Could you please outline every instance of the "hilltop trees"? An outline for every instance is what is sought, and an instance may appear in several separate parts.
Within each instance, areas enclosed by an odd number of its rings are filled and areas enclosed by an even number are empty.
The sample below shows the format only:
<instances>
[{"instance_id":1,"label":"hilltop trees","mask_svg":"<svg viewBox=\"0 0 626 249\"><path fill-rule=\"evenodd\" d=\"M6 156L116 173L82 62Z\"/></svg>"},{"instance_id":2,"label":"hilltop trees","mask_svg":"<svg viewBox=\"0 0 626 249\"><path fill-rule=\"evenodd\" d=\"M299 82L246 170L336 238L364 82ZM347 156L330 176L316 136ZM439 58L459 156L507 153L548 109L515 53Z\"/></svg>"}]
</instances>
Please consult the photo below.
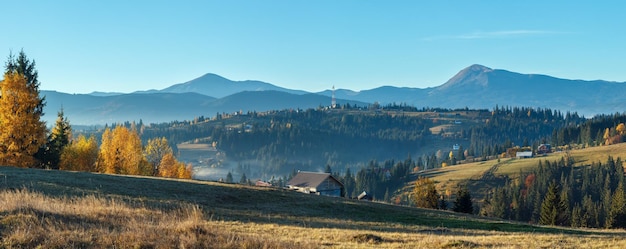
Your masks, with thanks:
<instances>
[{"instance_id":1,"label":"hilltop trees","mask_svg":"<svg viewBox=\"0 0 626 249\"><path fill-rule=\"evenodd\" d=\"M28 59L22 50L16 59L11 54L6 64L6 68L3 79L0 83L0 165L12 165L22 167L31 167L37 164L34 155L46 141L45 133L46 131L45 123L40 119L43 114L44 99L39 96L39 83L37 77L38 73L35 69L35 62Z\"/></svg>"}]
</instances>

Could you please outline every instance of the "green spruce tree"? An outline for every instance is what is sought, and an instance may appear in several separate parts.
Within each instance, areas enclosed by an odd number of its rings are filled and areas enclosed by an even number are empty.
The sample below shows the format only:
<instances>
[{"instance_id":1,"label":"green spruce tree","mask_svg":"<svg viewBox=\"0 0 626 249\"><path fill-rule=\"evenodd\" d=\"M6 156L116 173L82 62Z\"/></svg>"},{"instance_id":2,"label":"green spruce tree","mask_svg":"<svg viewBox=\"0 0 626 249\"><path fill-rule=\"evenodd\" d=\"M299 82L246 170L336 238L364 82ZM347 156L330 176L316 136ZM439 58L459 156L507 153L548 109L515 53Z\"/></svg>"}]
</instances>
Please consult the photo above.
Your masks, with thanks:
<instances>
[{"instance_id":1,"label":"green spruce tree","mask_svg":"<svg viewBox=\"0 0 626 249\"><path fill-rule=\"evenodd\" d=\"M36 156L41 162L42 168L55 169L59 169L59 165L61 156L63 150L70 142L72 134L71 126L68 120L64 115L63 109L57 113L57 119L44 147L40 148Z\"/></svg>"},{"instance_id":2,"label":"green spruce tree","mask_svg":"<svg viewBox=\"0 0 626 249\"><path fill-rule=\"evenodd\" d=\"M231 173L232 172L228 172L228 174L227 174L225 182L228 183L233 183L233 177Z\"/></svg>"},{"instance_id":3,"label":"green spruce tree","mask_svg":"<svg viewBox=\"0 0 626 249\"><path fill-rule=\"evenodd\" d=\"M541 211L539 221L540 224L547 225L568 225L569 221L568 206L564 202L568 202L567 198L561 198L560 192L559 185L554 181L549 184L548 191L545 196L541 205Z\"/></svg>"},{"instance_id":4,"label":"green spruce tree","mask_svg":"<svg viewBox=\"0 0 626 249\"><path fill-rule=\"evenodd\" d=\"M466 186L463 187L458 189L455 201L454 200L453 210L454 212L458 212L472 214L474 210L473 207L471 194Z\"/></svg>"}]
</instances>

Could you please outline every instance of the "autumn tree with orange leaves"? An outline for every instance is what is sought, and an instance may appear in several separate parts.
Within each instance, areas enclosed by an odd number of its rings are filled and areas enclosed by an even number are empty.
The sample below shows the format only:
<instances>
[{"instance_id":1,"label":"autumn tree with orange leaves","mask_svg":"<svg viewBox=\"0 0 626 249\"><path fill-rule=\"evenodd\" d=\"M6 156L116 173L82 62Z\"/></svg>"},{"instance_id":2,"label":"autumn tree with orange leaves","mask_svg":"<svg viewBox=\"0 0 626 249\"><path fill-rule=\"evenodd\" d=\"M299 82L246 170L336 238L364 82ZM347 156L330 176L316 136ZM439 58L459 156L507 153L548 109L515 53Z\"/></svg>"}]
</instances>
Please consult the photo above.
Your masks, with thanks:
<instances>
[{"instance_id":1,"label":"autumn tree with orange leaves","mask_svg":"<svg viewBox=\"0 0 626 249\"><path fill-rule=\"evenodd\" d=\"M106 128L102 136L102 141L98 159L98 171L103 173L114 174L145 175L151 175L151 170L147 162L143 157L141 141L136 131L127 128L123 126L118 126L111 130L110 128Z\"/></svg>"},{"instance_id":2,"label":"autumn tree with orange leaves","mask_svg":"<svg viewBox=\"0 0 626 249\"><path fill-rule=\"evenodd\" d=\"M73 141L64 148L61 154L59 168L63 170L83 171L94 172L96 171L96 164L98 156L98 145L94 136L87 138L83 135L80 135L77 139Z\"/></svg>"},{"instance_id":3,"label":"autumn tree with orange leaves","mask_svg":"<svg viewBox=\"0 0 626 249\"><path fill-rule=\"evenodd\" d=\"M172 178L191 178L191 166L187 166L183 163L177 161L165 138L154 139L149 141L144 150L139 135L135 129L129 129L121 125L116 127L112 130L108 128L103 132L101 146L98 154L97 171L110 174L147 175L151 175Z\"/></svg>"},{"instance_id":4,"label":"autumn tree with orange leaves","mask_svg":"<svg viewBox=\"0 0 626 249\"><path fill-rule=\"evenodd\" d=\"M162 177L173 178L191 179L191 166L186 166L183 162L178 162L172 153L167 153L169 154L164 155L161 161L159 170L158 175Z\"/></svg>"},{"instance_id":5,"label":"autumn tree with orange leaves","mask_svg":"<svg viewBox=\"0 0 626 249\"><path fill-rule=\"evenodd\" d=\"M22 50L16 59L10 54L6 67L3 79L0 83L0 165L7 165L23 167L32 167L38 164L34 155L46 143L46 131L45 122L41 121L41 117L43 114L44 99L39 96L39 83L37 77L38 73L35 69L35 62L28 59Z\"/></svg>"}]
</instances>

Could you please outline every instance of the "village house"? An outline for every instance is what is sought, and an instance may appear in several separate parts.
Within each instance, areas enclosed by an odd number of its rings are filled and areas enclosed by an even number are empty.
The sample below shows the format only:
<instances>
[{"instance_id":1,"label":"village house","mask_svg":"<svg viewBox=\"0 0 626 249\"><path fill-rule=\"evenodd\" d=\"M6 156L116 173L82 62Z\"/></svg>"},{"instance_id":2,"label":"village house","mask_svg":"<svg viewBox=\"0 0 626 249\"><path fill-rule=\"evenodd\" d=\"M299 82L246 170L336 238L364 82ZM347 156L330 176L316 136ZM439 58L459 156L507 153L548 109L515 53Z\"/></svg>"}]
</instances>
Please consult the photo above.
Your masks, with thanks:
<instances>
[{"instance_id":1,"label":"village house","mask_svg":"<svg viewBox=\"0 0 626 249\"><path fill-rule=\"evenodd\" d=\"M551 145L549 144L540 144L537 149L537 153L540 154L546 154L551 152Z\"/></svg>"},{"instance_id":2,"label":"village house","mask_svg":"<svg viewBox=\"0 0 626 249\"><path fill-rule=\"evenodd\" d=\"M301 171L288 182L287 186L289 189L304 193L337 197L342 197L344 186L343 184L329 173L325 173L307 172Z\"/></svg>"}]
</instances>

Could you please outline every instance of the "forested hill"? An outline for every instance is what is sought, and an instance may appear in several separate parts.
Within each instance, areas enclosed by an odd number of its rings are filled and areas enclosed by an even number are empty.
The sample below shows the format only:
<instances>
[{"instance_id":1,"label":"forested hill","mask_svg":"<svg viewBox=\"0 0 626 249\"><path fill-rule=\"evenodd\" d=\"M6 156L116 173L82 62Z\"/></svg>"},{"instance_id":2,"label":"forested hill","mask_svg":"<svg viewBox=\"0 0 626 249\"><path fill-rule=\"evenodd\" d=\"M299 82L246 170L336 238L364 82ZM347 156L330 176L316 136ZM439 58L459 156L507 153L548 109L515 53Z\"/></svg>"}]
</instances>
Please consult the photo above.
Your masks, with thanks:
<instances>
[{"instance_id":1,"label":"forested hill","mask_svg":"<svg viewBox=\"0 0 626 249\"><path fill-rule=\"evenodd\" d=\"M224 153L228 161L252 166L260 178L264 175L285 174L294 170L322 170L327 164L338 170L363 167L373 160L382 161L391 159L403 160L409 157L417 160L426 167L437 167L454 148L459 160L470 158L483 158L501 153L514 145L525 146L549 143L553 133L569 124L573 126L585 120L576 114L562 113L548 109L516 108L496 108L492 110L476 110L418 109L413 107L390 105L383 107L360 108L352 106L343 106L339 109L325 109L287 110L258 113L219 114L211 119L202 117L190 121L165 123L142 128L142 139L146 140L155 137L165 137L175 144L189 142L215 145L217 150Z\"/></svg>"}]
</instances>

